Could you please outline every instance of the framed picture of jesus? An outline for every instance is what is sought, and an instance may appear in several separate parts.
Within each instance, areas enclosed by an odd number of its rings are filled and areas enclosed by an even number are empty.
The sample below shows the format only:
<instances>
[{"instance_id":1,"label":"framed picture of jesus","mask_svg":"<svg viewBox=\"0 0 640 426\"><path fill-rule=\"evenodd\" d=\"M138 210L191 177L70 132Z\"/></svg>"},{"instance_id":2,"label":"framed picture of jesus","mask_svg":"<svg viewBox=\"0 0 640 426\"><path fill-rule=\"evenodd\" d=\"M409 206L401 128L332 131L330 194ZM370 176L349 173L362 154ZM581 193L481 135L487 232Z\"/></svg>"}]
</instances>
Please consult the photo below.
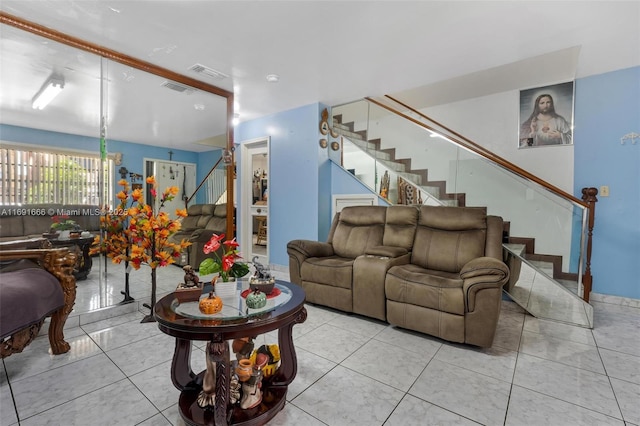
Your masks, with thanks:
<instances>
[{"instance_id":1,"label":"framed picture of jesus","mask_svg":"<svg viewBox=\"0 0 640 426\"><path fill-rule=\"evenodd\" d=\"M573 144L573 119L574 81L529 89L520 91L519 148L528 148L544 146L561 146Z\"/></svg>"}]
</instances>

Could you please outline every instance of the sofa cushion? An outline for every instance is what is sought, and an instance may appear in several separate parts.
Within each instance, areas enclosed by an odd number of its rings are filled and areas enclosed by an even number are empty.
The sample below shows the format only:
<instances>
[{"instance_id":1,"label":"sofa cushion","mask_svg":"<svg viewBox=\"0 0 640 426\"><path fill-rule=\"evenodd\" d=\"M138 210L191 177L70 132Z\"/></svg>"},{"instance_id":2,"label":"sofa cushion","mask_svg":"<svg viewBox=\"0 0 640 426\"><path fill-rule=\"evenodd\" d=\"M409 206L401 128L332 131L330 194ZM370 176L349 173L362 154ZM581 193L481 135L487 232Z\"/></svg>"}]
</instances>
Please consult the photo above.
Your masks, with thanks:
<instances>
[{"instance_id":1,"label":"sofa cushion","mask_svg":"<svg viewBox=\"0 0 640 426\"><path fill-rule=\"evenodd\" d=\"M410 251L413 244L416 228L418 221L419 210L413 206L391 206L387 208L386 217L386 221L383 239L383 245L388 246L401 247Z\"/></svg>"},{"instance_id":2,"label":"sofa cushion","mask_svg":"<svg viewBox=\"0 0 640 426\"><path fill-rule=\"evenodd\" d=\"M458 274L426 269L413 264L390 267L385 280L385 289L386 299L401 303L410 304L459 315L464 315L465 311L463 288L463 281Z\"/></svg>"},{"instance_id":3,"label":"sofa cushion","mask_svg":"<svg viewBox=\"0 0 640 426\"><path fill-rule=\"evenodd\" d=\"M99 231L100 227L100 208L96 205L69 204L62 207L63 211L70 211L70 219L74 220L79 226L81 230L92 231Z\"/></svg>"},{"instance_id":4,"label":"sofa cushion","mask_svg":"<svg viewBox=\"0 0 640 426\"><path fill-rule=\"evenodd\" d=\"M369 247L382 245L387 207L381 206L350 206L343 209L340 213L339 220L334 233L332 242L335 254L339 257L354 259L358 256L364 254L367 248Z\"/></svg>"},{"instance_id":5,"label":"sofa cushion","mask_svg":"<svg viewBox=\"0 0 640 426\"><path fill-rule=\"evenodd\" d=\"M23 216L3 215L0 218L0 238L6 239L10 239L16 237L21 237L26 235L24 231L23 222Z\"/></svg>"},{"instance_id":6,"label":"sofa cushion","mask_svg":"<svg viewBox=\"0 0 640 426\"><path fill-rule=\"evenodd\" d=\"M420 216L413 246L411 263L427 269L458 273L465 264L471 260L484 255L486 239L486 208L441 207L421 206L420 211Z\"/></svg>"},{"instance_id":7,"label":"sofa cushion","mask_svg":"<svg viewBox=\"0 0 640 426\"><path fill-rule=\"evenodd\" d=\"M183 218L181 225L181 231L191 231L197 229L205 228L206 224L213 214L214 209L216 205L206 204L196 204L188 207L187 212L187 217Z\"/></svg>"},{"instance_id":8,"label":"sofa cushion","mask_svg":"<svg viewBox=\"0 0 640 426\"><path fill-rule=\"evenodd\" d=\"M223 204L219 204L215 205L215 208L213 214L214 217L222 218L226 218L227 214L227 205L228 204L224 203Z\"/></svg>"},{"instance_id":9,"label":"sofa cushion","mask_svg":"<svg viewBox=\"0 0 640 426\"><path fill-rule=\"evenodd\" d=\"M323 284L336 287L351 289L353 262L355 260L336 256L318 257L309 258L301 265L301 277L302 281Z\"/></svg>"}]
</instances>

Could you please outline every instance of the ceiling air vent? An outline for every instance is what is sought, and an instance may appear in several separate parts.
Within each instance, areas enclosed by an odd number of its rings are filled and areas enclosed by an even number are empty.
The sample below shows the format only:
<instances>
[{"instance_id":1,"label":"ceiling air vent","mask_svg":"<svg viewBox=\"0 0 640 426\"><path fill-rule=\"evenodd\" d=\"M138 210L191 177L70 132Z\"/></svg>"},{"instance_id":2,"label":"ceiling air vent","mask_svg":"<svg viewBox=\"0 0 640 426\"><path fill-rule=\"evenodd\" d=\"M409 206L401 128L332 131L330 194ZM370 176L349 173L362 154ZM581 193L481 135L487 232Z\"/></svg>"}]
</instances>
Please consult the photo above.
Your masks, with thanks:
<instances>
[{"instance_id":1,"label":"ceiling air vent","mask_svg":"<svg viewBox=\"0 0 640 426\"><path fill-rule=\"evenodd\" d=\"M217 70L205 66L201 64L195 64L188 69L199 74L202 74L215 79L220 80L224 79L229 77L229 75Z\"/></svg>"},{"instance_id":2,"label":"ceiling air vent","mask_svg":"<svg viewBox=\"0 0 640 426\"><path fill-rule=\"evenodd\" d=\"M195 90L192 88L175 82L169 81L164 81L161 86L165 87L172 90L182 93L190 94Z\"/></svg>"}]
</instances>

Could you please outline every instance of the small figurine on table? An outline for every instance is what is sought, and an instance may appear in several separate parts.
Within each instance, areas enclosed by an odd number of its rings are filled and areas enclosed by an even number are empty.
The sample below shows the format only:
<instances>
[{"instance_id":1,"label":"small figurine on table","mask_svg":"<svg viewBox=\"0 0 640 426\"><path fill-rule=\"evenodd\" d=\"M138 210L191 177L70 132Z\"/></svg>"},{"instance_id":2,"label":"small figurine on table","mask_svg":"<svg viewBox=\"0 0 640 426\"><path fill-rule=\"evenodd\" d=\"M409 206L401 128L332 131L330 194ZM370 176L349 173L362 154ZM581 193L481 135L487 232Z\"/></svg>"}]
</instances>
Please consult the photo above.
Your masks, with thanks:
<instances>
[{"instance_id":1,"label":"small figurine on table","mask_svg":"<svg viewBox=\"0 0 640 426\"><path fill-rule=\"evenodd\" d=\"M199 278L196 274L192 267L189 265L185 265L183 269L185 273L184 280L184 287L195 287L199 285Z\"/></svg>"},{"instance_id":2,"label":"small figurine on table","mask_svg":"<svg viewBox=\"0 0 640 426\"><path fill-rule=\"evenodd\" d=\"M259 256L254 256L252 260L252 262L256 270L254 275L254 279L255 278L262 280L267 280L271 278L271 275L269 269L259 262L258 261Z\"/></svg>"}]
</instances>

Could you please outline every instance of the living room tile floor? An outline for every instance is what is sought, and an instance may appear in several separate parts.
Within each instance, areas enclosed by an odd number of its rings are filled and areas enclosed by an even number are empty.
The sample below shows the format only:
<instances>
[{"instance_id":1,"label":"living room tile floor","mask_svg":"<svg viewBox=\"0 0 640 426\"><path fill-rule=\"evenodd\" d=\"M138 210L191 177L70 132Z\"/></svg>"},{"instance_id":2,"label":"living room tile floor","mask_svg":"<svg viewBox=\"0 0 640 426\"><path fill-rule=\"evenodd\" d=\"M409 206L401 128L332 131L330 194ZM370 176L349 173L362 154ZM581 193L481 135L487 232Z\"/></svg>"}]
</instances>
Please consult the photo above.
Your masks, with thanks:
<instances>
[{"instance_id":1,"label":"living room tile floor","mask_svg":"<svg viewBox=\"0 0 640 426\"><path fill-rule=\"evenodd\" d=\"M451 343L393 327L382 322L307 304L308 316L306 322L293 327L298 360L298 374L289 389L286 407L268 424L275 425L473 425L640 425L640 309L594 302L595 329L591 330L532 318L513 303L504 300L496 338L492 349L482 349ZM0 425L184 425L177 410L178 392L170 381L170 367L174 346L173 339L159 331L155 323L139 323L147 310L135 311L90 323L67 327L64 335L73 348L66 355L48 355L48 339L44 331L23 353L4 358L0 378ZM204 342L195 342L192 357L193 371L205 369ZM276 335L272 333L258 338L257 344L276 342Z\"/></svg>"}]
</instances>

